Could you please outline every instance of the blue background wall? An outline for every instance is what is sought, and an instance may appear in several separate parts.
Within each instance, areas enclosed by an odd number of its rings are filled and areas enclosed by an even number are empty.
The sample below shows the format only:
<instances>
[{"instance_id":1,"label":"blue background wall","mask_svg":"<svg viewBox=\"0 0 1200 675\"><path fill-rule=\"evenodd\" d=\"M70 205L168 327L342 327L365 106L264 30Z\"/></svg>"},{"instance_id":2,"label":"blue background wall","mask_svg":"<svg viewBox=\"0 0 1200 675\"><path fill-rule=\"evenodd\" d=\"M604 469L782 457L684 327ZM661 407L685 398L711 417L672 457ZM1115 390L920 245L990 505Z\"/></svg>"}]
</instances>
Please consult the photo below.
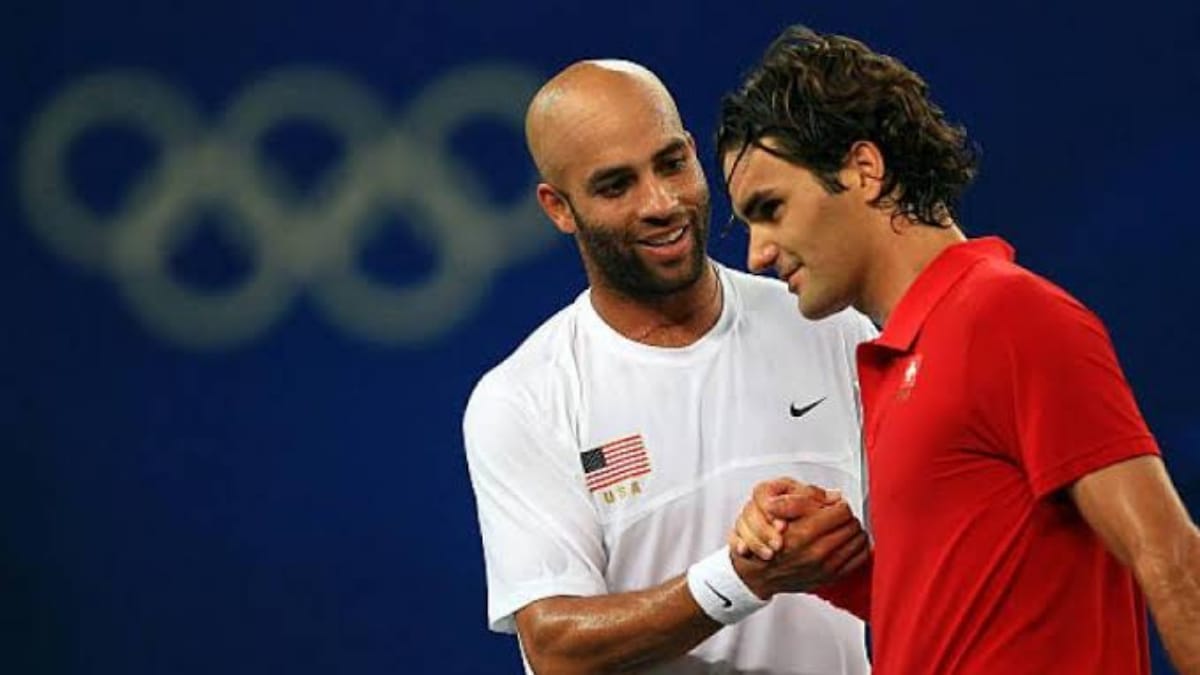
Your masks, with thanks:
<instances>
[{"instance_id":1,"label":"blue background wall","mask_svg":"<svg viewBox=\"0 0 1200 675\"><path fill-rule=\"evenodd\" d=\"M716 103L783 25L795 21L860 37L921 71L951 116L965 123L984 149L982 175L966 201L963 220L972 234L1000 233L1016 245L1022 261L1073 291L1106 319L1132 384L1194 514L1200 513L1200 405L1189 391L1197 376L1193 327L1200 287L1193 277L1200 240L1194 217L1200 137L1200 10L1194 2L1084 3L1003 2L753 3L495 3L281 2L59 2L8 4L0 31L8 89L0 98L0 349L0 671L8 673L435 673L519 672L513 641L485 633L482 555L459 434L460 414L473 382L584 284L572 245L531 209L532 172L516 125L532 85L578 57L620 56L645 62L671 87L709 165ZM746 240L739 233L713 242L715 256L741 267ZM714 222L724 222L728 204L715 192Z\"/></svg>"}]
</instances>

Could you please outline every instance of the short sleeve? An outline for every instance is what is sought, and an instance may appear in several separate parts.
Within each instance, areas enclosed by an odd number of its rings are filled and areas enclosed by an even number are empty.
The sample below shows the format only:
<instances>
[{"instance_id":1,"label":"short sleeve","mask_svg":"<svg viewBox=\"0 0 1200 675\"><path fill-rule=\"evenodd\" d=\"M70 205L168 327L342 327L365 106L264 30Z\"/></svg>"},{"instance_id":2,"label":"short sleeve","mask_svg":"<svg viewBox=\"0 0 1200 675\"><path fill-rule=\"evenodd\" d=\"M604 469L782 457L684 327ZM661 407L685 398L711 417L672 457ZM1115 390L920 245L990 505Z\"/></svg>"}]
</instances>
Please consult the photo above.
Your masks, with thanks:
<instances>
[{"instance_id":1,"label":"short sleeve","mask_svg":"<svg viewBox=\"0 0 1200 675\"><path fill-rule=\"evenodd\" d=\"M535 600L558 595L585 596L606 593L603 535L593 507L570 460L579 458L577 450L558 438L535 413L502 388L496 380L485 378L473 393L464 416L463 429L469 471L477 505L487 577L489 627L496 632L515 632L514 613Z\"/></svg>"},{"instance_id":2,"label":"short sleeve","mask_svg":"<svg viewBox=\"0 0 1200 675\"><path fill-rule=\"evenodd\" d=\"M1149 431L1121 369L1109 337L1100 320L1072 296L1033 275L1011 279L1001 293L993 289L981 305L981 315L971 339L970 366L974 371L972 389L983 393L974 400L976 414L984 418L1003 447L1010 449L1024 470L1034 495L1046 496L1105 466L1141 455L1158 453L1157 445Z\"/></svg>"}]
</instances>

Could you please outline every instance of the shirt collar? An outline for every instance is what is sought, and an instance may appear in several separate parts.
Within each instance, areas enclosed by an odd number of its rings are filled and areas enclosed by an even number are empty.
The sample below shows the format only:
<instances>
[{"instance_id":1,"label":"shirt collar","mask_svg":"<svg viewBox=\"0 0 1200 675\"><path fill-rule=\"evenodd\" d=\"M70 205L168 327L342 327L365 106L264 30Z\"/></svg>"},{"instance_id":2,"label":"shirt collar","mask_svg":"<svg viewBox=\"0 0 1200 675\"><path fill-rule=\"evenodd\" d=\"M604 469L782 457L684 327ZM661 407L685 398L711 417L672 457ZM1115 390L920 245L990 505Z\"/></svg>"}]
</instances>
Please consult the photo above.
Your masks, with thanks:
<instances>
[{"instance_id":1,"label":"shirt collar","mask_svg":"<svg viewBox=\"0 0 1200 675\"><path fill-rule=\"evenodd\" d=\"M883 327L883 332L873 343L900 352L909 351L924 322L937 304L966 272L977 263L990 259L1013 261L1015 252L1013 247L998 237L983 237L952 245L946 248L920 273L902 297Z\"/></svg>"}]
</instances>

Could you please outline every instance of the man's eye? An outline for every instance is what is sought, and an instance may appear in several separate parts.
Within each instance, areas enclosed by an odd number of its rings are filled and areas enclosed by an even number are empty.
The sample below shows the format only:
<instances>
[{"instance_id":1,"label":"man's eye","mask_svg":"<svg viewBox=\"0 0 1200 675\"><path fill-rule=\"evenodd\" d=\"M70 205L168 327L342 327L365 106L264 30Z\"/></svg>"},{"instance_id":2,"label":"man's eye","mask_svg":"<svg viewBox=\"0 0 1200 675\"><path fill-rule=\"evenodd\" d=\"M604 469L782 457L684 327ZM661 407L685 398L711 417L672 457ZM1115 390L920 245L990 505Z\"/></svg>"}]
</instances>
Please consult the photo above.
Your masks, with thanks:
<instances>
[{"instance_id":1,"label":"man's eye","mask_svg":"<svg viewBox=\"0 0 1200 675\"><path fill-rule=\"evenodd\" d=\"M598 186L595 191L596 195L606 198L616 198L624 195L627 190L629 185L629 181L624 180L620 180Z\"/></svg>"},{"instance_id":2,"label":"man's eye","mask_svg":"<svg viewBox=\"0 0 1200 675\"><path fill-rule=\"evenodd\" d=\"M775 199L770 199L762 202L757 210L758 211L756 220L771 221L775 219L778 214L779 209L783 200Z\"/></svg>"},{"instance_id":3,"label":"man's eye","mask_svg":"<svg viewBox=\"0 0 1200 675\"><path fill-rule=\"evenodd\" d=\"M665 161L662 166L662 170L667 173L677 173L683 170L687 166L688 162L686 157L680 156L681 157L672 158Z\"/></svg>"}]
</instances>

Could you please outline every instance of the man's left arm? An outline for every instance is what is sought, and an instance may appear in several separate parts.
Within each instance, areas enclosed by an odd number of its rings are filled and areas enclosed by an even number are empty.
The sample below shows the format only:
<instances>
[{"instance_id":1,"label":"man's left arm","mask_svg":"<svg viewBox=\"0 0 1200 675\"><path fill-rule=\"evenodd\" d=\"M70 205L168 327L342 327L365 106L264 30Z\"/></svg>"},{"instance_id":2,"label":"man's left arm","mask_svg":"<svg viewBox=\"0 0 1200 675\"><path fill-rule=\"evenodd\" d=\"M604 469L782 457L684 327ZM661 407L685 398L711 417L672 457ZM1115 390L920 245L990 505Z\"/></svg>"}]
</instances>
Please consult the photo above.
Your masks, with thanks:
<instances>
[{"instance_id":1,"label":"man's left arm","mask_svg":"<svg viewBox=\"0 0 1200 675\"><path fill-rule=\"evenodd\" d=\"M1200 538L1167 475L1156 445L1120 366L1110 338L1100 319L1068 293L1031 275L1016 275L987 289L977 300L986 310L974 317L968 368L979 389L971 407L983 430L998 448L1008 448L1025 473L1034 496L1041 499L1066 490L1083 517L1109 551L1132 571L1144 594L1175 667L1189 675L1200 675Z\"/></svg>"},{"instance_id":2,"label":"man's left arm","mask_svg":"<svg viewBox=\"0 0 1200 675\"><path fill-rule=\"evenodd\" d=\"M1148 455L1125 460L1089 473L1071 485L1069 492L1078 509L1112 554L1132 570L1144 593L1166 649L1175 667L1185 675L1200 675L1200 531L1190 518L1159 457Z\"/></svg>"}]
</instances>

